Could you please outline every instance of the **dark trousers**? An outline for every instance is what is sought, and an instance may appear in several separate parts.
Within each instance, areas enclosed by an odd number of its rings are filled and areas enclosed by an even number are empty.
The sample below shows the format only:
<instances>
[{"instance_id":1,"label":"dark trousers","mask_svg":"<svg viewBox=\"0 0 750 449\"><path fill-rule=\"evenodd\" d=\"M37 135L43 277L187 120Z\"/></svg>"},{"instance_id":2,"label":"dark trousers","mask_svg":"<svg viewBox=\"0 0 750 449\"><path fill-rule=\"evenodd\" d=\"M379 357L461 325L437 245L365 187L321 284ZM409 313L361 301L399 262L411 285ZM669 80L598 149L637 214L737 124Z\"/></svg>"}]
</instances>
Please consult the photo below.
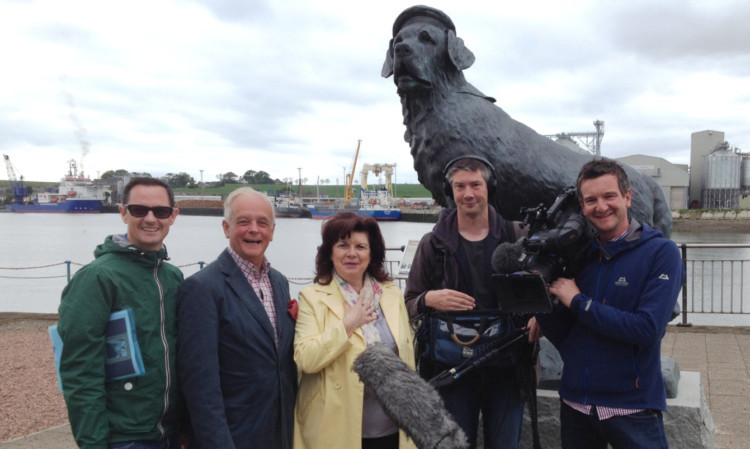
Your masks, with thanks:
<instances>
[{"instance_id":1,"label":"dark trousers","mask_svg":"<svg viewBox=\"0 0 750 449\"><path fill-rule=\"evenodd\" d=\"M606 449L608 443L615 449L668 449L661 412L657 410L648 410L625 416L617 416L600 421L596 414L586 415L572 408L561 401L560 417L561 427L561 441L563 449Z\"/></svg>"},{"instance_id":2,"label":"dark trousers","mask_svg":"<svg viewBox=\"0 0 750 449\"><path fill-rule=\"evenodd\" d=\"M512 367L482 367L446 387L440 388L439 392L444 401L446 408L466 435L472 449L476 448L480 409L482 413L484 434L484 448L489 449L517 449L520 440L524 406L520 399L519 393L520 387Z\"/></svg>"},{"instance_id":3,"label":"dark trousers","mask_svg":"<svg viewBox=\"0 0 750 449\"><path fill-rule=\"evenodd\" d=\"M362 449L399 449L399 434L395 432L395 434L383 437L375 438L362 438Z\"/></svg>"},{"instance_id":4,"label":"dark trousers","mask_svg":"<svg viewBox=\"0 0 750 449\"><path fill-rule=\"evenodd\" d=\"M108 449L180 449L180 444L179 437L175 436L162 441L137 441L108 444Z\"/></svg>"}]
</instances>

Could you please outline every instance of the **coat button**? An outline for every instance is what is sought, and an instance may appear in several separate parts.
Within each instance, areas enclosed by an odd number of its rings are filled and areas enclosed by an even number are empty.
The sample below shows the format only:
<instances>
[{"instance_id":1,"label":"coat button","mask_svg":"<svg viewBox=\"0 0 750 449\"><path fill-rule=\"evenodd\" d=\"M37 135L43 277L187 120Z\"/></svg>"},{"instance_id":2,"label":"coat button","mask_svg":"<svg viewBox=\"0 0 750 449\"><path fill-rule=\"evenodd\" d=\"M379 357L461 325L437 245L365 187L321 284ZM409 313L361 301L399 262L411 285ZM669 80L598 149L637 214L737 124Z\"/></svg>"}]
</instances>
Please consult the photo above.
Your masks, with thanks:
<instances>
[{"instance_id":1,"label":"coat button","mask_svg":"<svg viewBox=\"0 0 750 449\"><path fill-rule=\"evenodd\" d=\"M123 386L126 391L128 391L132 390L133 386L134 385L130 382L126 382Z\"/></svg>"},{"instance_id":2,"label":"coat button","mask_svg":"<svg viewBox=\"0 0 750 449\"><path fill-rule=\"evenodd\" d=\"M334 387L336 390L340 390L342 387L341 383L337 382L336 382L334 386Z\"/></svg>"}]
</instances>

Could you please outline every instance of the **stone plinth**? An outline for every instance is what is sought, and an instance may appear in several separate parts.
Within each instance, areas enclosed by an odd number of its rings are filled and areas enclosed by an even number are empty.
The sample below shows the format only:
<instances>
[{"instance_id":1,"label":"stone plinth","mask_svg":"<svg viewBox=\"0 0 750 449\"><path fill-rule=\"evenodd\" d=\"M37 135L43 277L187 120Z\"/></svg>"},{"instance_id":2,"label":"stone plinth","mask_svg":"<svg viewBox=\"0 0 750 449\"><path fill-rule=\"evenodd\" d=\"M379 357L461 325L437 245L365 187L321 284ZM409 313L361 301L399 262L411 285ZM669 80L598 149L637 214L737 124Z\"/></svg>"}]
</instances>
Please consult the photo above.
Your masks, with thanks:
<instances>
[{"instance_id":1,"label":"stone plinth","mask_svg":"<svg viewBox=\"0 0 750 449\"><path fill-rule=\"evenodd\" d=\"M682 372L680 378L677 398L667 400L668 412L664 414L665 429L670 448L691 449L714 449L714 423L705 396L699 372ZM546 449L560 449L560 444L559 414L560 402L557 391L543 390L537 390L539 431L541 446ZM532 449L531 423L526 409L524 420L520 449Z\"/></svg>"}]
</instances>

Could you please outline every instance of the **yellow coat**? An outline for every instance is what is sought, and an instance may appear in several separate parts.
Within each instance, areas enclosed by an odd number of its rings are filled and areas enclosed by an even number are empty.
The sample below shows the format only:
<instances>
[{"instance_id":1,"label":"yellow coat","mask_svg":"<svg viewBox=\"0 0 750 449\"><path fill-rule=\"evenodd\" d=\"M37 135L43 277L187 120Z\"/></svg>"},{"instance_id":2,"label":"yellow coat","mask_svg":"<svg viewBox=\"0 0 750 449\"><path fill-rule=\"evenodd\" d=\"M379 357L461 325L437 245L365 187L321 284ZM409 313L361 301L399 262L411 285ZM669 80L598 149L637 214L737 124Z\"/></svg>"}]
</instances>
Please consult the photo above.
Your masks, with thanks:
<instances>
[{"instance_id":1,"label":"yellow coat","mask_svg":"<svg viewBox=\"0 0 750 449\"><path fill-rule=\"evenodd\" d=\"M355 449L361 447L361 438L364 386L351 368L355 359L366 347L362 331L358 329L348 338L342 321L344 314L344 299L334 282L328 285L317 284L304 288L300 293L300 301L295 333L294 358L301 375L295 411L294 449L327 449L336 448ZM385 282L380 300L380 306L397 345L400 357L410 369L414 369L413 337L406 310L403 295L396 284ZM400 449L412 449L416 447L413 442L400 430Z\"/></svg>"}]
</instances>

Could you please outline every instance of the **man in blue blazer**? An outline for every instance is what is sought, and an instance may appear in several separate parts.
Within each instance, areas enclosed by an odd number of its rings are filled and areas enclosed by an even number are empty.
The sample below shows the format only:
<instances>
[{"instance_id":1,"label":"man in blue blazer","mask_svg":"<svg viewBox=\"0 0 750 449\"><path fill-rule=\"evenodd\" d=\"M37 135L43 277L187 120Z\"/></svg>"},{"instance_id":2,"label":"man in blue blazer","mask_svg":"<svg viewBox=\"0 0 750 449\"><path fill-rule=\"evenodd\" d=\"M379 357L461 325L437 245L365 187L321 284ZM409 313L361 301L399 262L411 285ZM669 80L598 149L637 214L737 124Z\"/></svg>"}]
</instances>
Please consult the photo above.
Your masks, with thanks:
<instances>
[{"instance_id":1,"label":"man in blue blazer","mask_svg":"<svg viewBox=\"0 0 750 449\"><path fill-rule=\"evenodd\" d=\"M249 448L292 449L293 414L297 384L297 372L293 357L294 320L287 310L290 300L288 281L281 273L271 267L264 253L273 237L275 218L273 207L266 196L250 188L242 188L234 191L225 199L223 228L230 245L212 264L185 280L180 290L178 308L178 375L189 411L194 438L192 447L232 449Z\"/></svg>"}]
</instances>

